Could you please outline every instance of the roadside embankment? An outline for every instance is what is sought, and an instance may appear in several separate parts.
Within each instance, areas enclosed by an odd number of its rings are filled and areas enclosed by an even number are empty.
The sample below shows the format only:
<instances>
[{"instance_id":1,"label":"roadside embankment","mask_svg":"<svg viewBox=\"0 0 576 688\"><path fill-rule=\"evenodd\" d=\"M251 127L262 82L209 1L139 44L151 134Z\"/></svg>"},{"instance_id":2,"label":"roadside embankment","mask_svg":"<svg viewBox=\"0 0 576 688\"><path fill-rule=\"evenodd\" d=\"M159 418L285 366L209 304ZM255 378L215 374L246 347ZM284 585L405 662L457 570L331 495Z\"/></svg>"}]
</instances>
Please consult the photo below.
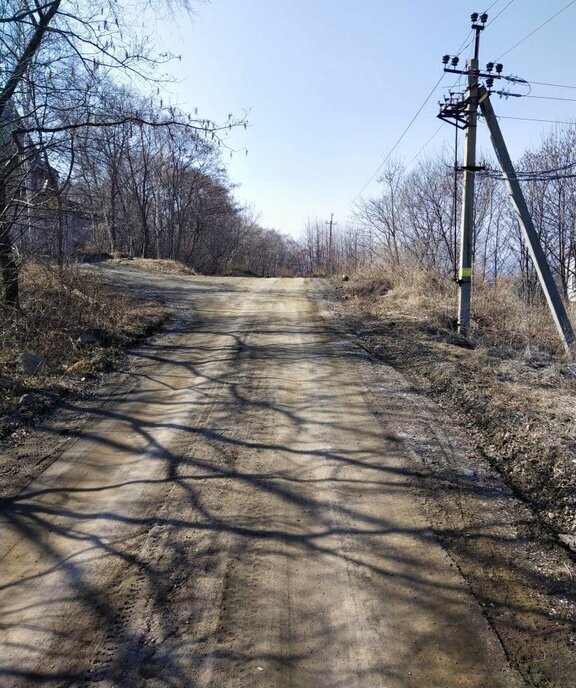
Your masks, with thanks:
<instances>
[{"instance_id":1,"label":"roadside embankment","mask_svg":"<svg viewBox=\"0 0 576 688\"><path fill-rule=\"evenodd\" d=\"M168 317L169 309L157 302L141 299L104 284L95 276L71 267L58 270L55 266L31 262L23 267L20 278L20 306L18 310L0 312L0 439L34 422L49 408L68 395L82 390L102 373L119 365L122 360L124 348L157 330Z\"/></svg>"},{"instance_id":2,"label":"roadside embankment","mask_svg":"<svg viewBox=\"0 0 576 688\"><path fill-rule=\"evenodd\" d=\"M106 264L118 265L146 270L152 272L173 275L190 276L197 275L196 271L179 261L168 259L157 259L121 256L111 258L103 262Z\"/></svg>"}]
</instances>

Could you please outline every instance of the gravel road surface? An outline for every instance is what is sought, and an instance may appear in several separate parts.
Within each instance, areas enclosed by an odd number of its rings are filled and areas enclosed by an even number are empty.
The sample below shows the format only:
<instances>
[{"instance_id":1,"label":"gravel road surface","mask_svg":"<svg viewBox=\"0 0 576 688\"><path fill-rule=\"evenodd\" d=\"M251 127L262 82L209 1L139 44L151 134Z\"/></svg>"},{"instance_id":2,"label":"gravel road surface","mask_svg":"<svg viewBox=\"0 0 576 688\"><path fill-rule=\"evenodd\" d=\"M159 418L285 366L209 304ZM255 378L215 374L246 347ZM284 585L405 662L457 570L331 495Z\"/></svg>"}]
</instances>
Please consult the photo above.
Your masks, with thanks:
<instances>
[{"instance_id":1,"label":"gravel road surface","mask_svg":"<svg viewBox=\"0 0 576 688\"><path fill-rule=\"evenodd\" d=\"M376 414L362 379L367 356L333 334L321 316L304 279L169 277L116 268L109 273L133 288L160 294L178 310L174 326L165 334L134 352L131 370L113 390L89 408L90 420L82 427L71 427L60 455L20 493L5 499L0 514L0 686L196 687L392 688L513 687L527 685L510 665L498 637L459 570L433 533L419 489L420 476L399 437L398 420ZM48 419L37 432L49 444L57 430Z\"/></svg>"}]
</instances>

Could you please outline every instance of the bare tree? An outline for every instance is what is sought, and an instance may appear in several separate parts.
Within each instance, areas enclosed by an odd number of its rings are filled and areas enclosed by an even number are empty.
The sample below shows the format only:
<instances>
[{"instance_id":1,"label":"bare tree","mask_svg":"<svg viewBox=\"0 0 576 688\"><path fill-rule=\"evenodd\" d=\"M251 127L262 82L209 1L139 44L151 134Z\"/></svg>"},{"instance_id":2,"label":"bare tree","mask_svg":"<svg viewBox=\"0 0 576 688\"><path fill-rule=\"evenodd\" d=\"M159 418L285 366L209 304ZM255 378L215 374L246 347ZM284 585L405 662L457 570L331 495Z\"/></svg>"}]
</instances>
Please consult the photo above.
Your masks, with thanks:
<instances>
[{"instance_id":1,"label":"bare tree","mask_svg":"<svg viewBox=\"0 0 576 688\"><path fill-rule=\"evenodd\" d=\"M151 68L159 61L151 57L145 37L137 35L127 26L125 8L121 2L110 0L95 5L83 0L50 0L42 3L28 0L8 0L4 4L0 53L3 64L3 77L0 81L0 279L2 286L2 303L10 308L16 306L18 299L17 267L13 249L13 232L17 208L21 211L24 170L38 169L38 160L43 159L44 171L58 207L60 227L57 231L59 244L63 247L63 211L62 195L66 187L58 182L67 167L66 179L73 175L74 143L86 136L86 131L97 128L131 125L145 129L177 125L195 134L207 136L221 144L229 129L245 122L230 117L221 124L158 106L144 109L107 109L108 102L104 95L116 70L150 80ZM140 218L145 254L151 252L148 234L148 192L140 196ZM108 223L111 243L115 243L115 221ZM109 208L114 219L116 210L111 196ZM145 164L139 171L147 177L149 171Z\"/></svg>"}]
</instances>

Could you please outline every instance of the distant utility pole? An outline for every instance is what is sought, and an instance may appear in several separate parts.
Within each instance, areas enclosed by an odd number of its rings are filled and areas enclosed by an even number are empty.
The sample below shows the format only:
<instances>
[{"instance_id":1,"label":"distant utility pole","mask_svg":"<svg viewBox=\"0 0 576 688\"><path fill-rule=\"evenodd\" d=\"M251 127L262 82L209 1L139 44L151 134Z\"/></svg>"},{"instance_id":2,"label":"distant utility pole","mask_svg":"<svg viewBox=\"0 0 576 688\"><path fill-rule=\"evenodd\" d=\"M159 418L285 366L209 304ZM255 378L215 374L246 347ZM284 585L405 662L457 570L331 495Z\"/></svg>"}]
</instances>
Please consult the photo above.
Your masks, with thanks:
<instances>
[{"instance_id":1,"label":"distant utility pole","mask_svg":"<svg viewBox=\"0 0 576 688\"><path fill-rule=\"evenodd\" d=\"M328 270L329 274L332 274L333 262L333 226L337 224L333 221L334 215L334 211L331 214L330 220L325 222L326 225L329 225L329 235L328 258Z\"/></svg>"},{"instance_id":2,"label":"distant utility pole","mask_svg":"<svg viewBox=\"0 0 576 688\"><path fill-rule=\"evenodd\" d=\"M494 79L502 78L503 64L486 63L486 72L479 71L479 39L488 19L488 14L472 13L472 29L475 33L474 57L469 61L466 70L456 69L460 58L443 55L444 71L468 76L468 87L465 94L451 94L443 100L438 117L466 131L466 148L463 168L464 180L458 283L459 287L458 332L467 336L470 324L471 283L473 263L474 201L474 178L476 173L485 168L476 166L476 142L478 107L480 106L489 128L493 145L498 159L522 229L543 290L565 349L570 354L576 340L572 327L537 234L489 98ZM479 79L485 80L485 86L479 84Z\"/></svg>"}]
</instances>

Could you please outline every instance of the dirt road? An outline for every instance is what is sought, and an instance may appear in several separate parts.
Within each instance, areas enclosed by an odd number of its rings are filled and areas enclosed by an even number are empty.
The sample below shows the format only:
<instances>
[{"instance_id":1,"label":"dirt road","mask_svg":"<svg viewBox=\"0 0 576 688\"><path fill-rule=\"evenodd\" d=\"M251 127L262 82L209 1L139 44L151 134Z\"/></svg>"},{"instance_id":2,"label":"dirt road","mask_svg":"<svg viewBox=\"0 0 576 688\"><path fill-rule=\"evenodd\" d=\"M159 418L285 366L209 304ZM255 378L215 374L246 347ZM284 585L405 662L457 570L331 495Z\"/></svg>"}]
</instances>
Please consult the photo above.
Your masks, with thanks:
<instances>
[{"instance_id":1,"label":"dirt road","mask_svg":"<svg viewBox=\"0 0 576 688\"><path fill-rule=\"evenodd\" d=\"M400 418L381 418L374 410L362 380L366 357L330 333L301 279L178 278L116 271L132 284L161 292L178 308L179 320L171 332L135 352L132 372L112 397L90 406L91 420L81 429L70 428L62 454L21 493L5 500L0 515L0 685L6 686L282 687L489 688L526 686L510 666L498 638L457 567L434 536L419 492L420 476L398 437ZM57 429L48 421L39 431L50 443Z\"/></svg>"}]
</instances>

